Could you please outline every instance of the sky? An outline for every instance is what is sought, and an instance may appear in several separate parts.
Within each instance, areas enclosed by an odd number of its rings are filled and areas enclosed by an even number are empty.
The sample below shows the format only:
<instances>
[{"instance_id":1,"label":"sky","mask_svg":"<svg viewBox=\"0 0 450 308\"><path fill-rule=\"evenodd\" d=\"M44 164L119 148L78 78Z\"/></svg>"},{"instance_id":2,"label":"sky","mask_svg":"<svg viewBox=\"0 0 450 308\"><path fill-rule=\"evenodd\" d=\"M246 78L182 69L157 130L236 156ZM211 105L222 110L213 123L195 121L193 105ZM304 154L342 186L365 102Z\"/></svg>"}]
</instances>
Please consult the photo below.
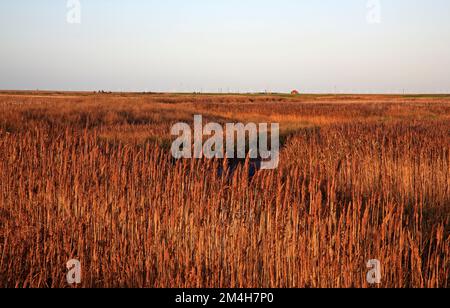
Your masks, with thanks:
<instances>
[{"instance_id":1,"label":"sky","mask_svg":"<svg viewBox=\"0 0 450 308\"><path fill-rule=\"evenodd\" d=\"M320 93L450 93L450 0L189 0L79 0L80 11L74 0L0 0L0 90L90 90L185 92L288 92L296 88L301 92Z\"/></svg>"}]
</instances>

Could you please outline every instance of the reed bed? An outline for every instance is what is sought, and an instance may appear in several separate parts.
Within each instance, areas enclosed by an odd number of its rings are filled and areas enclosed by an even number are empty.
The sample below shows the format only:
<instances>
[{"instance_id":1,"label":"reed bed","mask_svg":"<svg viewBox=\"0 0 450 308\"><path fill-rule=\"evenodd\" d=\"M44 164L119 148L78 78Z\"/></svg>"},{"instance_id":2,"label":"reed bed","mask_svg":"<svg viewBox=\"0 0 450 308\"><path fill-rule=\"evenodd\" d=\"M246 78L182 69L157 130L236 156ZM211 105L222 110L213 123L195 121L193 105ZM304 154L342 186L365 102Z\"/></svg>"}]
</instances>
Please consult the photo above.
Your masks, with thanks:
<instances>
[{"instance_id":1,"label":"reed bed","mask_svg":"<svg viewBox=\"0 0 450 308\"><path fill-rule=\"evenodd\" d=\"M82 265L82 287L255 287L372 287L366 282L367 260L378 259L382 265L382 282L378 287L421 288L450 287L450 107L449 100L438 98L427 104L422 101L383 97L350 103L314 101L271 101L266 97L242 98L219 98L163 97L85 97L64 99L15 97L0 98L3 114L0 124L0 287L67 287L65 263L71 259L79 259ZM126 139L131 128L163 134L164 128L177 119L189 119L195 107L208 110L210 117L219 117L222 110L243 118L247 113L239 113L242 104L248 104L254 118L279 118L288 128L279 169L259 172L249 178L249 161L232 172L218 172L227 169L227 162L204 160L174 160L165 147L150 137ZM299 119L308 121L308 115L322 117L321 123L291 127ZM282 119L290 107L292 111L285 123ZM165 111L155 118L152 109ZM252 109L257 102L261 105L257 114ZM122 133L122 138L111 137L112 132Z\"/></svg>"}]
</instances>

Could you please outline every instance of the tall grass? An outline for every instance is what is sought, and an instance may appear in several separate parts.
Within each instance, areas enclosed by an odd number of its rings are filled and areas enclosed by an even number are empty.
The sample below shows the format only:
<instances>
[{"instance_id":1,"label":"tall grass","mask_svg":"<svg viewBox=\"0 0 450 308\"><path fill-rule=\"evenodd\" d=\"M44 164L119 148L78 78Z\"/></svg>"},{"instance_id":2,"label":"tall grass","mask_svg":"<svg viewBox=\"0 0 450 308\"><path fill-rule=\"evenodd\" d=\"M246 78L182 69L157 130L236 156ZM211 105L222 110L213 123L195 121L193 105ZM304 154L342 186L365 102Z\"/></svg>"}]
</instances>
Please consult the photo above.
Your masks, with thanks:
<instances>
[{"instance_id":1,"label":"tall grass","mask_svg":"<svg viewBox=\"0 0 450 308\"><path fill-rule=\"evenodd\" d=\"M382 265L382 287L450 287L450 141L449 102L440 100L432 103L398 101L394 98L381 98L386 103L374 102L369 97L358 103L320 102L271 102L265 98L252 97L253 103L244 98L195 98L178 96L169 102L161 102L161 98L122 98L84 97L75 102L48 98L42 105L33 103L44 98L0 98L4 117L0 121L0 287L67 287L65 263L70 259L80 259L82 266L82 287L369 287L366 278L368 259L379 259ZM283 125L290 127L278 170L260 171L253 177L248 176L248 161L231 174L220 172L223 162L203 160L173 160L169 152L149 137L163 133L172 121L189 118L196 104L212 118L229 111L228 117L279 118ZM126 138L133 126L150 134L141 138ZM298 120L311 120L311 125L291 127ZM150 111L154 109L159 112L158 118ZM193 105L186 104L186 100L194 100ZM239 112L247 104L247 111ZM283 122L283 115L291 115ZM121 138L111 137L116 132Z\"/></svg>"}]
</instances>

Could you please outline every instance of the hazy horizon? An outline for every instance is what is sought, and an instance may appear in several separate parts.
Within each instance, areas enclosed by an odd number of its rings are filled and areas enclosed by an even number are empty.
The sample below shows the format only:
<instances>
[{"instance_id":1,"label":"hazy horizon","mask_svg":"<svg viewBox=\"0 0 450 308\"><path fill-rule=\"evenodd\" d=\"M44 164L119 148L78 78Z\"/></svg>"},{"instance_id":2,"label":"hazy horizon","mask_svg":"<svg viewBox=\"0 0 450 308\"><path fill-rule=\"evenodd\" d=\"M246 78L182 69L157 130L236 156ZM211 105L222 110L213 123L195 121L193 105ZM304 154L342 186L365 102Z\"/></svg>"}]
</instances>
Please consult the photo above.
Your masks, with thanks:
<instances>
[{"instance_id":1,"label":"hazy horizon","mask_svg":"<svg viewBox=\"0 0 450 308\"><path fill-rule=\"evenodd\" d=\"M81 0L80 22L68 23L68 17L73 11L66 0L17 0L0 2L0 37L2 44L0 51L0 90L118 91L129 92L202 92L214 93L287 92L296 89L304 93L407 93L450 93L450 21L448 17L450 2L446 0L379 1L355 0L338 1L288 0L270 1L266 0L188 1L175 0L157 1Z\"/></svg>"}]
</instances>

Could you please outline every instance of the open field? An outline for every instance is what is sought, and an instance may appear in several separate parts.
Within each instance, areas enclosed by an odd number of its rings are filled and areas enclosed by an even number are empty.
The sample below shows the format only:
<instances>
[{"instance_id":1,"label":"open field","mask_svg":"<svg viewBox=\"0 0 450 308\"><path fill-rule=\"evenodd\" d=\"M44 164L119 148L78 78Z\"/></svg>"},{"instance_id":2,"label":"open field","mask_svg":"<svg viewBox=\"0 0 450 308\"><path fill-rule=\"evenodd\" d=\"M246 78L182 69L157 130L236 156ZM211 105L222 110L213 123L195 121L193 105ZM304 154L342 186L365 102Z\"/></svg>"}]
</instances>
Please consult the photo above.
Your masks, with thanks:
<instances>
[{"instance_id":1,"label":"open field","mask_svg":"<svg viewBox=\"0 0 450 308\"><path fill-rule=\"evenodd\" d=\"M0 287L67 287L65 265L69 259L79 259L82 264L82 287L368 287L366 262L374 258L382 263L382 287L450 287L450 96L261 95L119 94L28 92L0 92ZM259 172L248 177L248 164L241 165L231 177L219 173L221 161L195 160L174 161L170 154L170 127L177 122L192 122L194 114L202 114L206 122L279 122L281 127L282 149L279 169Z\"/></svg>"}]
</instances>

